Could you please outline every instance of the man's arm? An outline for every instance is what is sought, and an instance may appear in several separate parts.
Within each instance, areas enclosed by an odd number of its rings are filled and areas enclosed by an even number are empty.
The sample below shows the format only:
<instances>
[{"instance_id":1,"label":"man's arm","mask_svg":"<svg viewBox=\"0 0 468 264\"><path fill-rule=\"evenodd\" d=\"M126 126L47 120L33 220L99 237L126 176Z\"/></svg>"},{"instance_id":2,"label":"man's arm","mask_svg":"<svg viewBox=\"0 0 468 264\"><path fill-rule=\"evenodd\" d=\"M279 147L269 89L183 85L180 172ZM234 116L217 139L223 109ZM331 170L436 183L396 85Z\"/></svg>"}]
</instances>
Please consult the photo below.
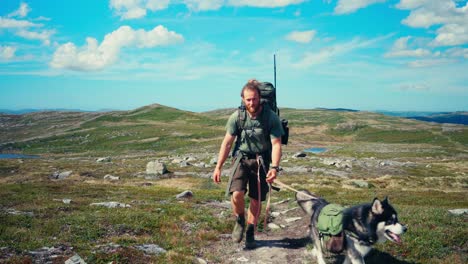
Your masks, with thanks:
<instances>
[{"instance_id":1,"label":"man's arm","mask_svg":"<svg viewBox=\"0 0 468 264\"><path fill-rule=\"evenodd\" d=\"M272 160L271 164L272 168L274 166L279 167L282 154L281 138L280 137L278 138L273 138L271 139L272 149L272 155L271 160ZM277 171L275 169L271 169L271 166L269 172L268 170L267 178L267 182L271 183L275 180L277 175Z\"/></svg>"},{"instance_id":2,"label":"man's arm","mask_svg":"<svg viewBox=\"0 0 468 264\"><path fill-rule=\"evenodd\" d=\"M215 169L213 173L213 180L216 184L217 183L221 182L220 175L221 177L221 171L222 167L228 156L235 138L237 137L234 135L232 135L228 132L227 131L224 138L219 151L217 164Z\"/></svg>"}]
</instances>

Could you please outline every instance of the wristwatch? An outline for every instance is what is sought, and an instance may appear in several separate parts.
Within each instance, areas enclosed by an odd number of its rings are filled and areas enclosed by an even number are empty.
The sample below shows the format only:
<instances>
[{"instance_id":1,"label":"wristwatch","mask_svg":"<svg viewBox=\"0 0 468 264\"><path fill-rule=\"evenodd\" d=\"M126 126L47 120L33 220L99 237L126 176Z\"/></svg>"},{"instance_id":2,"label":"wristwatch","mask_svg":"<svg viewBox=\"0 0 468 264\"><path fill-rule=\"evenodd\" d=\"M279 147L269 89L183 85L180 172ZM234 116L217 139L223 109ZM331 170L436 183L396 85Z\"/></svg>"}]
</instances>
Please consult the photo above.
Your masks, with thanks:
<instances>
[{"instance_id":1,"label":"wristwatch","mask_svg":"<svg viewBox=\"0 0 468 264\"><path fill-rule=\"evenodd\" d=\"M270 169L273 169L277 171L278 173L280 171L280 167L278 166L271 166Z\"/></svg>"}]
</instances>

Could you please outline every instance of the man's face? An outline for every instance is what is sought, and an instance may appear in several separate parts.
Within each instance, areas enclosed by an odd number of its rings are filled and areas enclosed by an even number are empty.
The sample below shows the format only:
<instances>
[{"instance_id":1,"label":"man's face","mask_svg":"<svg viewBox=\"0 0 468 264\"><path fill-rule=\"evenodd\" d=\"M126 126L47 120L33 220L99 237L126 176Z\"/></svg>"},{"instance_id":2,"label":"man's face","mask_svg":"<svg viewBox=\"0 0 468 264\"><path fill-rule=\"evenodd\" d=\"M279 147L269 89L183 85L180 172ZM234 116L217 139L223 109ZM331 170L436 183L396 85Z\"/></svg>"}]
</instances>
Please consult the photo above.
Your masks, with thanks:
<instances>
[{"instance_id":1,"label":"man's face","mask_svg":"<svg viewBox=\"0 0 468 264\"><path fill-rule=\"evenodd\" d=\"M243 95L243 99L242 99L246 107L246 109L249 113L254 114L259 110L260 106L260 98L258 94L255 90L247 90L249 89L245 90Z\"/></svg>"}]
</instances>

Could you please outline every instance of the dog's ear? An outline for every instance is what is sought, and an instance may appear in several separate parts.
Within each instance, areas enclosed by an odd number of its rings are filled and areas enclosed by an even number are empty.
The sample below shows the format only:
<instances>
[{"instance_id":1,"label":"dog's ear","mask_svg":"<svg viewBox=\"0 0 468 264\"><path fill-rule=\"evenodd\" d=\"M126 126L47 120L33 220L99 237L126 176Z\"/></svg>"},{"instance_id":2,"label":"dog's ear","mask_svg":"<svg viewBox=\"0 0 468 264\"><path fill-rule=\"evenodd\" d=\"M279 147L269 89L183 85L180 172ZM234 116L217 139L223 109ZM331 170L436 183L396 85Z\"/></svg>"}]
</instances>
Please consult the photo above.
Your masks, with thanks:
<instances>
[{"instance_id":1,"label":"dog's ear","mask_svg":"<svg viewBox=\"0 0 468 264\"><path fill-rule=\"evenodd\" d=\"M385 196L384 201L383 199L382 204L389 204L389 201L388 196Z\"/></svg>"},{"instance_id":2,"label":"dog's ear","mask_svg":"<svg viewBox=\"0 0 468 264\"><path fill-rule=\"evenodd\" d=\"M378 198L374 198L372 205L372 213L377 214L382 214L383 212L383 207L381 202Z\"/></svg>"},{"instance_id":3,"label":"dog's ear","mask_svg":"<svg viewBox=\"0 0 468 264\"><path fill-rule=\"evenodd\" d=\"M302 190L298 192L297 192L295 197L298 204L304 212L310 216L312 215L313 211L312 212L313 201L314 199L310 198L314 196L308 191L306 190Z\"/></svg>"}]
</instances>

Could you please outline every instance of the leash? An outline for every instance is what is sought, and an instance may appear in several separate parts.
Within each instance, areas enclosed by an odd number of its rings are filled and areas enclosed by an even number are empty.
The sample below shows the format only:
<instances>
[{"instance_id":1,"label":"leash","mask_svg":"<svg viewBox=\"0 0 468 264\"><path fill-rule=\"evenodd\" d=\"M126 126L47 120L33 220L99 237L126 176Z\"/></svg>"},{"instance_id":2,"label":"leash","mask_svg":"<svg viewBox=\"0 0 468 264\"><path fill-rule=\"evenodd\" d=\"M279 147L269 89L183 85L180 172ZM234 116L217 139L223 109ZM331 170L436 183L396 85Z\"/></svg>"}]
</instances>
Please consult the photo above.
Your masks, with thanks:
<instances>
[{"instance_id":1,"label":"leash","mask_svg":"<svg viewBox=\"0 0 468 264\"><path fill-rule=\"evenodd\" d=\"M255 230L257 227L257 222L259 217L261 213L261 187L260 170L261 166L262 166L260 158L261 156L257 154L256 156L257 166L257 185L258 203L258 208L256 213Z\"/></svg>"},{"instance_id":2,"label":"leash","mask_svg":"<svg viewBox=\"0 0 468 264\"><path fill-rule=\"evenodd\" d=\"M299 193L308 197L315 200L318 198L315 196L310 195L302 191L300 191L286 184L285 184L279 180L277 179L275 179L274 183L275 183L285 188L295 192L298 193Z\"/></svg>"}]
</instances>

